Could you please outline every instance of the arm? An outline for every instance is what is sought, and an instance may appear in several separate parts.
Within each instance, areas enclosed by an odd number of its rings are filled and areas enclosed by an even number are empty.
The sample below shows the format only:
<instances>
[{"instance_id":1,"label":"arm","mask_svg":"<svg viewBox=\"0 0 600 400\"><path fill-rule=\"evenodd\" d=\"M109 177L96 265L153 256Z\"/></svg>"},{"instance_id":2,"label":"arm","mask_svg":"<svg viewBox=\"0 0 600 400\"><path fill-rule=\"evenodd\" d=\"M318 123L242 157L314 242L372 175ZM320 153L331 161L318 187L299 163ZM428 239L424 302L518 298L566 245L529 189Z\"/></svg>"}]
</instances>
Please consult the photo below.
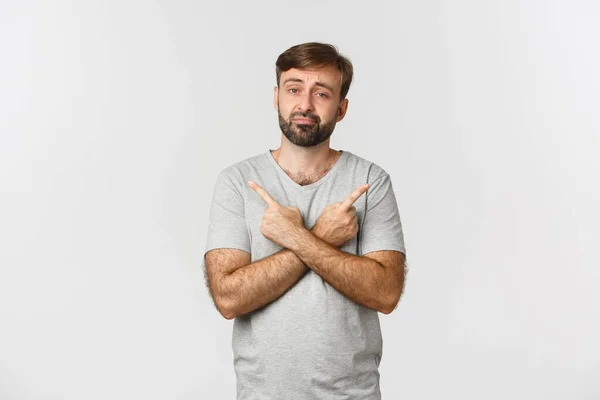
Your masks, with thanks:
<instances>
[{"instance_id":1,"label":"arm","mask_svg":"<svg viewBox=\"0 0 600 400\"><path fill-rule=\"evenodd\" d=\"M284 249L270 256L252 263L249 252L231 248L217 248L205 253L206 278L208 287L216 307L226 319L231 319L257 309L272 302L281 296L291 287L309 270L292 250ZM355 236L358 230L357 220L351 202L348 209L344 208L343 214L339 213L341 203L336 203L326 207L327 212L312 229L313 235L327 245L340 247ZM305 230L299 210L294 207L282 207L261 187L253 182L249 184L264 200L268 204L261 229L267 238L287 236L291 226ZM364 185L352 194L353 198L346 201L353 202L367 190L368 185ZM235 220L235 215L229 214L227 221ZM221 224L226 223L222 219Z\"/></svg>"},{"instance_id":2,"label":"arm","mask_svg":"<svg viewBox=\"0 0 600 400\"><path fill-rule=\"evenodd\" d=\"M291 287L310 269L289 249L284 249L270 256L251 263L250 254L243 250L219 248L210 251L205 254L205 265L207 285L216 307L225 319L231 319L257 309L272 302L281 296ZM322 230L321 233L313 233L327 243L340 246L352 238L353 234L347 232L331 231Z\"/></svg>"},{"instance_id":3,"label":"arm","mask_svg":"<svg viewBox=\"0 0 600 400\"><path fill-rule=\"evenodd\" d=\"M313 228L313 232L309 232L298 220L297 210L279 205L259 186L252 187L269 205L263 223L263 235L281 246L291 250L310 268L332 286L355 302L387 314L393 311L399 300L404 284L404 266L405 256L403 252L394 250L367 251L365 256L358 256L345 253L330 245L337 240L325 241L319 237L349 237L334 244L339 246L358 232L358 226L353 204L369 187L368 183L356 189L347 199L340 203L335 203L325 208ZM384 234L400 230L399 221L394 218L385 218L395 201L390 185L384 185L386 196L374 198L374 204L370 209L372 215L370 223L362 226L366 229L373 250L373 231L379 227ZM378 190L385 181L381 180L376 183ZM397 235L390 235L395 240L399 239ZM398 245L393 243L388 243L389 247Z\"/></svg>"},{"instance_id":4,"label":"arm","mask_svg":"<svg viewBox=\"0 0 600 400\"><path fill-rule=\"evenodd\" d=\"M228 320L255 310L268 304L279 298L301 278L309 270L293 251L284 249L270 256L254 262L250 264L250 254L242 250L234 249L213 249L204 255L207 285L216 308ZM315 234L325 242L333 244L337 241L341 245L350 239L338 236L327 238L327 232L323 232L322 236Z\"/></svg>"},{"instance_id":5,"label":"arm","mask_svg":"<svg viewBox=\"0 0 600 400\"><path fill-rule=\"evenodd\" d=\"M299 232L290 248L305 264L337 290L355 302L369 308L388 314L394 310L400 298L404 283L404 268L405 254L395 251L378 251L372 252L362 257L343 252L333 247L306 230Z\"/></svg>"},{"instance_id":6,"label":"arm","mask_svg":"<svg viewBox=\"0 0 600 400\"><path fill-rule=\"evenodd\" d=\"M247 227L243 194L243 181L239 172L235 168L222 171L219 176L213 192L204 262L204 269L207 287L218 311L226 318L230 319L256 309L276 299L298 280L307 269L291 251L285 249L269 257L251 263L251 240Z\"/></svg>"},{"instance_id":7,"label":"arm","mask_svg":"<svg viewBox=\"0 0 600 400\"><path fill-rule=\"evenodd\" d=\"M251 240L248 233L243 196L240 181L241 177L236 170L226 170L219 175L214 189L209 222L204 267L207 287L218 311L228 320L257 309L273 301L284 293L308 270L298 258L290 251L285 249L268 257L251 262Z\"/></svg>"},{"instance_id":8,"label":"arm","mask_svg":"<svg viewBox=\"0 0 600 400\"><path fill-rule=\"evenodd\" d=\"M293 252L286 249L250 264L250 254L244 251L235 249L215 249L206 253L205 259L207 283L215 305L221 314L227 319L231 319L257 309L277 299L299 280L308 270Z\"/></svg>"}]
</instances>

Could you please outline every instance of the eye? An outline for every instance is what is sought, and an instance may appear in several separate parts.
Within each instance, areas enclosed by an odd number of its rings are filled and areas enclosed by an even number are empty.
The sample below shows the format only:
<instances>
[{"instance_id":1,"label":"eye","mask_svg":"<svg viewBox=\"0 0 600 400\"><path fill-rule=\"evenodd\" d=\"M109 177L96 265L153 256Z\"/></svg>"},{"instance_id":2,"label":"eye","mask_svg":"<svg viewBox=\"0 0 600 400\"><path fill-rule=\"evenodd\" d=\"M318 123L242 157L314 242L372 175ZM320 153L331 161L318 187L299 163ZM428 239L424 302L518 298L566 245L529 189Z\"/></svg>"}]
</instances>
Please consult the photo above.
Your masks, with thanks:
<instances>
[{"instance_id":1,"label":"eye","mask_svg":"<svg viewBox=\"0 0 600 400\"><path fill-rule=\"evenodd\" d=\"M298 89L294 88L290 88L289 90L288 88L288 92L294 94L298 93Z\"/></svg>"},{"instance_id":2,"label":"eye","mask_svg":"<svg viewBox=\"0 0 600 400\"><path fill-rule=\"evenodd\" d=\"M317 96L324 98L326 98L329 96L326 93L320 92L316 94L318 95Z\"/></svg>"}]
</instances>

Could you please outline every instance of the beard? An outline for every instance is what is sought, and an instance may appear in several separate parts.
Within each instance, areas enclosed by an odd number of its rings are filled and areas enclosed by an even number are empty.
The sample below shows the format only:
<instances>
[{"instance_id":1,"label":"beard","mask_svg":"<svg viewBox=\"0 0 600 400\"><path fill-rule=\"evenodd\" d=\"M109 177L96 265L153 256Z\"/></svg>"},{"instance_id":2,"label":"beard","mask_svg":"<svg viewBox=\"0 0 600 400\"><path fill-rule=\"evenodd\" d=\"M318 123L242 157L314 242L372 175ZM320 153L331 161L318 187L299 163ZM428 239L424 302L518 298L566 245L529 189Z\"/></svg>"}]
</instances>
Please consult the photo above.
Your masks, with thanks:
<instances>
[{"instance_id":1,"label":"beard","mask_svg":"<svg viewBox=\"0 0 600 400\"><path fill-rule=\"evenodd\" d=\"M282 132L289 141L296 145L304 147L312 147L324 142L330 137L333 132L336 123L335 120L329 123L323 123L318 115L307 113L298 112L290 114L288 121L284 118L278 110L279 125ZM302 118L314 120L315 124L299 124L292 121L295 118Z\"/></svg>"}]
</instances>

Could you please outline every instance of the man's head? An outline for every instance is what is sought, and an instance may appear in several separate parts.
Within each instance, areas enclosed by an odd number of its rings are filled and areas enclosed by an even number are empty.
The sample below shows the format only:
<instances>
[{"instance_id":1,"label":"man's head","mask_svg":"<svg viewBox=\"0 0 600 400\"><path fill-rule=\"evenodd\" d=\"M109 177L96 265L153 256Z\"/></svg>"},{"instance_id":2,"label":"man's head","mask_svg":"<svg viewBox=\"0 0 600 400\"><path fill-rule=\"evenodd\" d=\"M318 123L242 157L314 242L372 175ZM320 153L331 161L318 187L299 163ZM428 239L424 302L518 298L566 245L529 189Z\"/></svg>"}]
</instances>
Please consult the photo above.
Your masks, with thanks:
<instances>
[{"instance_id":1,"label":"man's head","mask_svg":"<svg viewBox=\"0 0 600 400\"><path fill-rule=\"evenodd\" d=\"M346 113L348 102L346 97L352 81L353 73L353 66L347 58L339 54L335 47L331 45L313 42L294 46L287 50L279 56L276 62L277 84L274 95L274 104L278 114L280 127L284 135L294 144L305 147L315 146L327 140L334 130L336 123L342 120Z\"/></svg>"}]
</instances>

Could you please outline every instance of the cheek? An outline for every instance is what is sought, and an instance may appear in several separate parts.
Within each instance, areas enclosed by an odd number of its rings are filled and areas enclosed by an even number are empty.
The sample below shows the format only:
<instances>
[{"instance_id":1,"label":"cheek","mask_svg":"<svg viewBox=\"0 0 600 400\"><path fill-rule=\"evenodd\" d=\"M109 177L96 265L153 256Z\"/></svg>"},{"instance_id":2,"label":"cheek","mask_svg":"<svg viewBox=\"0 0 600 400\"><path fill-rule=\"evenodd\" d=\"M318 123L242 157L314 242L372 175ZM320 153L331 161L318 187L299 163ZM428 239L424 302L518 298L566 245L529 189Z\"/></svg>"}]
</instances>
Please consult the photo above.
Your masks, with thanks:
<instances>
[{"instance_id":1,"label":"cheek","mask_svg":"<svg viewBox=\"0 0 600 400\"><path fill-rule=\"evenodd\" d=\"M331 108L327 108L327 110L324 110L322 114L321 115L323 116L322 120L327 122L331 122L336 120L338 115L338 109L337 107L333 107Z\"/></svg>"},{"instance_id":2,"label":"cheek","mask_svg":"<svg viewBox=\"0 0 600 400\"><path fill-rule=\"evenodd\" d=\"M280 105L279 111L278 112L281 117L285 120L287 121L289 118L290 114L288 110Z\"/></svg>"},{"instance_id":3,"label":"cheek","mask_svg":"<svg viewBox=\"0 0 600 400\"><path fill-rule=\"evenodd\" d=\"M290 113L290 107L285 102L280 100L278 104L278 111L281 116L287 119L289 117Z\"/></svg>"}]
</instances>

